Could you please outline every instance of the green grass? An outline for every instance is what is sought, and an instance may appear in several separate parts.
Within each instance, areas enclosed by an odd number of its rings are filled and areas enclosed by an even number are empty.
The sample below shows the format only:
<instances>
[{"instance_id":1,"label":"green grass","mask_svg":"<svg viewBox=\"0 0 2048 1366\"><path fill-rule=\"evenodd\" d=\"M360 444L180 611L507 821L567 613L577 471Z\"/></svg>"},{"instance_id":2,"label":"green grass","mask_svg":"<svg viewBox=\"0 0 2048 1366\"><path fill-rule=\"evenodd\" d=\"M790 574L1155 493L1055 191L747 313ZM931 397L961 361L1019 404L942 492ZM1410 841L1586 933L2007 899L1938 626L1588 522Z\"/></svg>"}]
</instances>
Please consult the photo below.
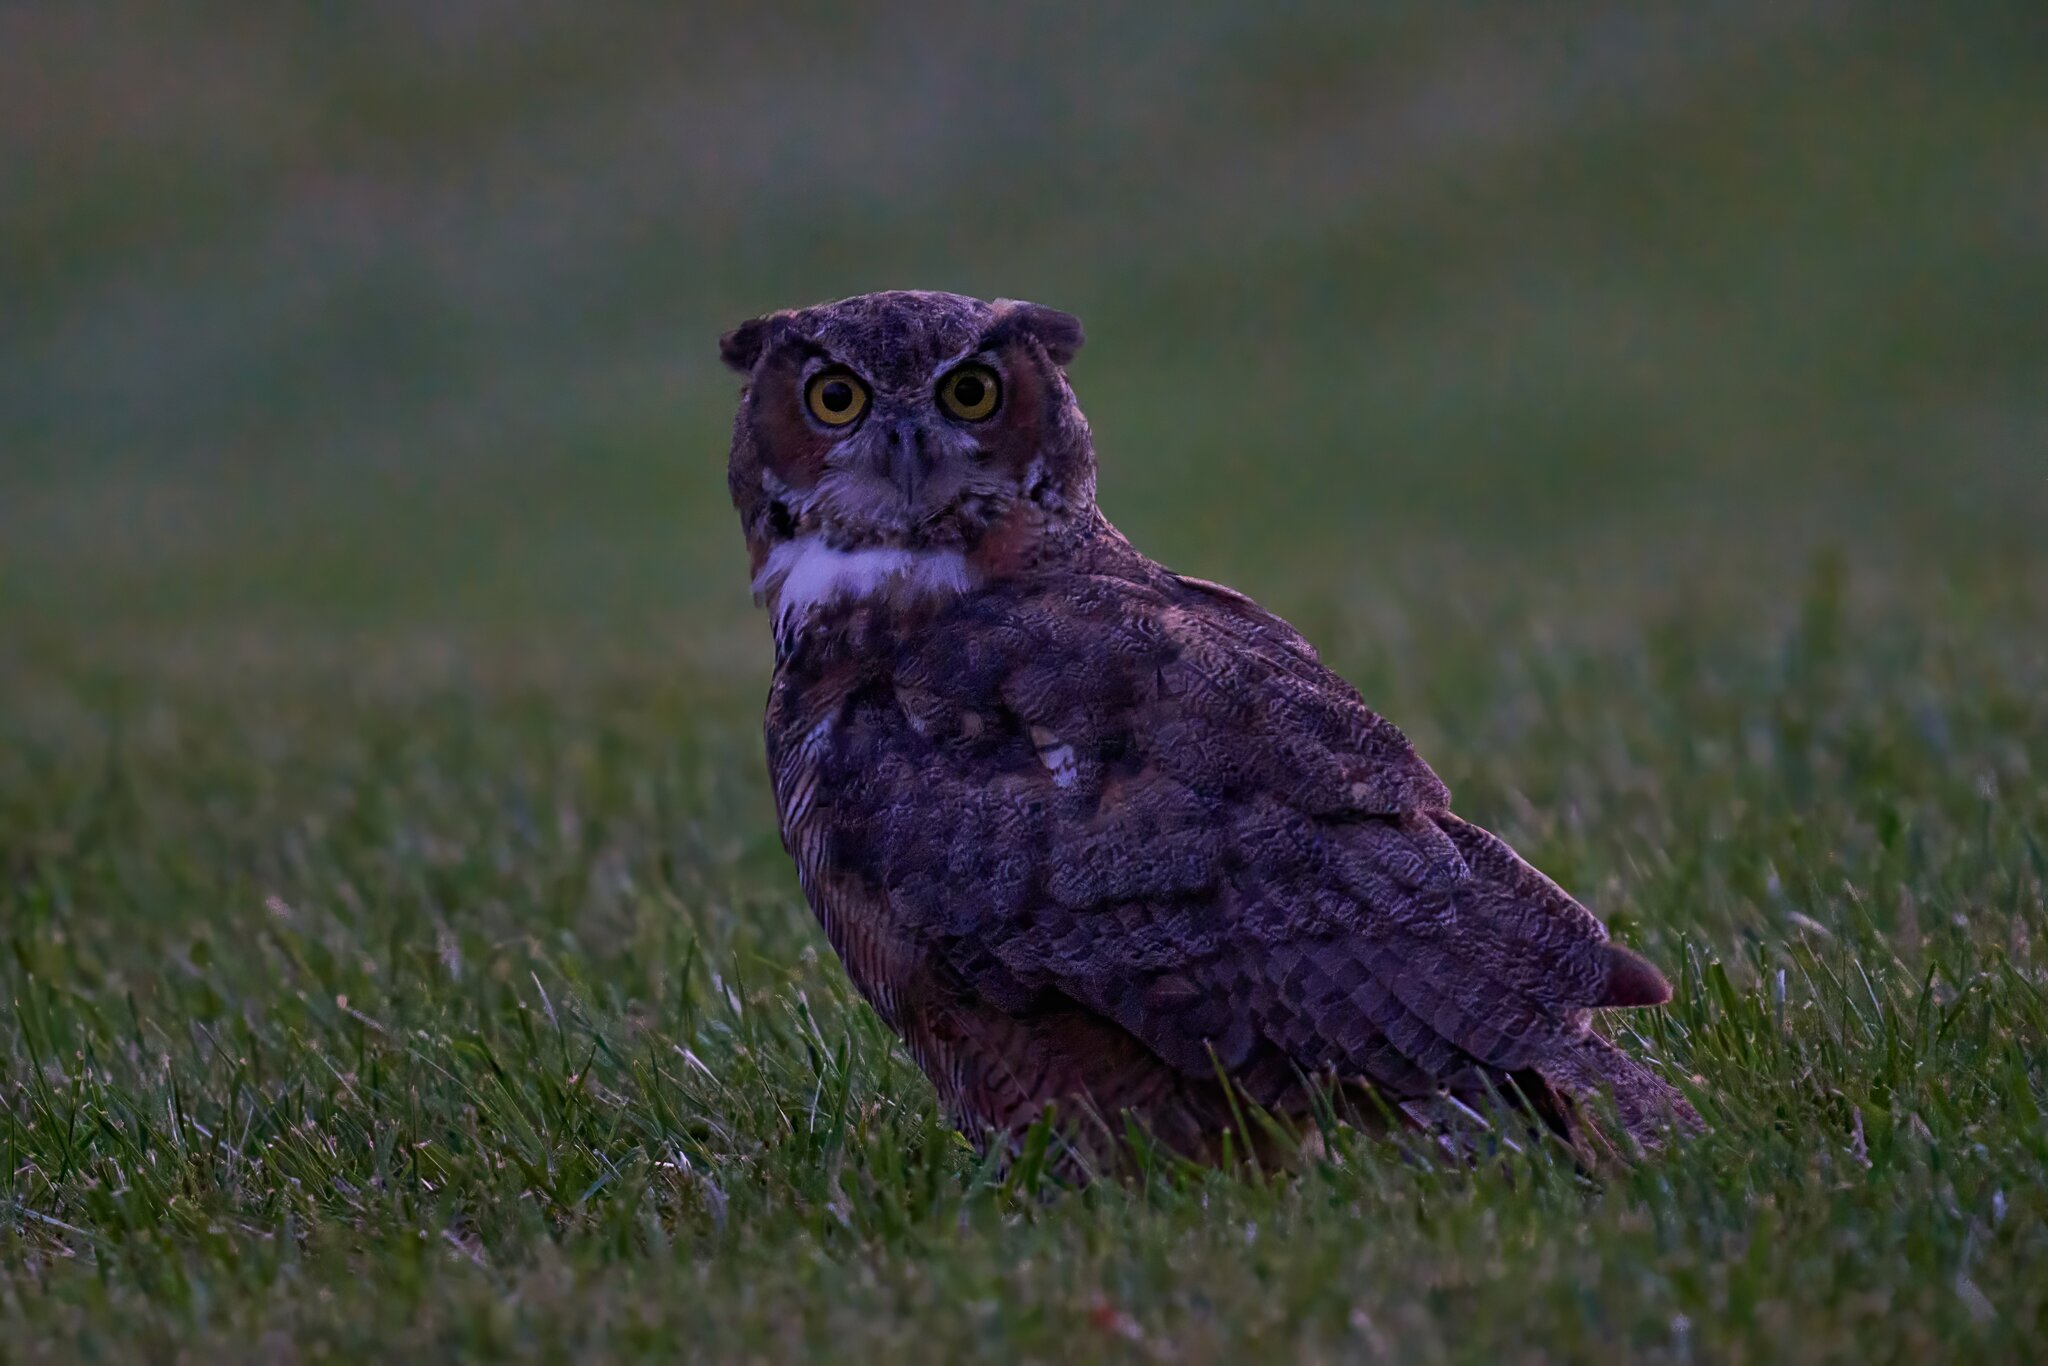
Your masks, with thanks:
<instances>
[{"instance_id":1,"label":"green grass","mask_svg":"<svg viewBox=\"0 0 2048 1366\"><path fill-rule=\"evenodd\" d=\"M537 4L472 31L387 10L113 7L119 22L23 8L0 43L0 156L30 193L0 199L0 1359L291 1360L446 1356L960 1359L2030 1359L2048 1326L2048 333L2044 323L2048 46L2024 7L1934 23L1879 9L1581 7L1566 21L1510 6L1368 19L1306 10L867 19L824 8L741 28ZM1688 1088L1714 1132L1638 1169L1593 1181L1534 1156L1471 1171L1351 1135L1296 1175L1178 1172L1066 1191L1035 1166L981 1168L822 944L776 837L757 730L769 656L722 483L733 382L711 354L717 332L759 309L904 282L1031 297L1081 312L1093 336L1074 373L1102 449L1104 506L1145 549L1281 609L1419 743L1472 817L1497 829L1677 977L1674 1004L1613 1023Z\"/></svg>"}]
</instances>

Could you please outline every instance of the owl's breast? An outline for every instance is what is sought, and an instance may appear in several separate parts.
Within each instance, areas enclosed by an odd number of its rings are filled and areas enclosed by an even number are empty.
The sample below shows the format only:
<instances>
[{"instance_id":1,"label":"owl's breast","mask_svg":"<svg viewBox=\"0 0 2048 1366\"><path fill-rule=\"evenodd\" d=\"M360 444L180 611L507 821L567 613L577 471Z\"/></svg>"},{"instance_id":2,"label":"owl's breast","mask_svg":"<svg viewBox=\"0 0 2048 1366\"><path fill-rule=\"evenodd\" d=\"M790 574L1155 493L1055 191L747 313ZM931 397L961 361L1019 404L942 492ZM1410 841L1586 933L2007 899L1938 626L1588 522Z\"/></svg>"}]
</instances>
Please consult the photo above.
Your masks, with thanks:
<instances>
[{"instance_id":1,"label":"owl's breast","mask_svg":"<svg viewBox=\"0 0 2048 1366\"><path fill-rule=\"evenodd\" d=\"M963 596L932 612L869 616L824 649L793 652L779 668L768 717L769 746L787 819L830 808L834 820L871 819L877 811L908 801L919 806L933 790L988 789L1011 803L1084 798L1137 763L1163 713L1158 708L1183 648L1158 621L1118 595L1090 594L1085 582L1064 593L988 589Z\"/></svg>"},{"instance_id":2,"label":"owl's breast","mask_svg":"<svg viewBox=\"0 0 2048 1366\"><path fill-rule=\"evenodd\" d=\"M905 939L972 933L962 917L1020 913L1048 893L1052 848L1071 842L1109 791L1140 779L1153 740L1151 699L1171 647L1107 629L1106 621L1050 594L983 590L928 614L855 622L825 649L792 652L779 666L766 718L768 749L784 837L836 948L851 913L865 916L881 932Z\"/></svg>"},{"instance_id":3,"label":"owl's breast","mask_svg":"<svg viewBox=\"0 0 2048 1366\"><path fill-rule=\"evenodd\" d=\"M981 604L979 610L956 610L893 624L868 623L857 648L790 656L778 670L767 719L768 749L786 836L816 823L831 831L832 866L879 876L899 868L882 836L942 791L994 784L1039 762L1029 729L1005 701L1013 670L997 640L1008 629L996 604Z\"/></svg>"}]
</instances>

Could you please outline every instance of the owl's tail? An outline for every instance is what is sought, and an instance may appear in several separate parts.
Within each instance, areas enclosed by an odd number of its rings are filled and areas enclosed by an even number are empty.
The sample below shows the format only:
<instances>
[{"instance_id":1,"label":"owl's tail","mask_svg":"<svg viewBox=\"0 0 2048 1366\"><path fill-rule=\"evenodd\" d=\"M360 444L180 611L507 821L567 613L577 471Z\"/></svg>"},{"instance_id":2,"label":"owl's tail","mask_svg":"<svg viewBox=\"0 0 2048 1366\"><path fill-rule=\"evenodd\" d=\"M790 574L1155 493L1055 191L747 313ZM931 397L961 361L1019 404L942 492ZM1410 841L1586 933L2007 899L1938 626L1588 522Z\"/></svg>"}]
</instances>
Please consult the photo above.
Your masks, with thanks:
<instances>
[{"instance_id":1,"label":"owl's tail","mask_svg":"<svg viewBox=\"0 0 2048 1366\"><path fill-rule=\"evenodd\" d=\"M1706 1124L1678 1090L1591 1030L1541 1061L1532 1070L1542 1080L1553 1102L1545 1118L1562 1130L1566 1138L1587 1156L1622 1156L1630 1149L1659 1149L1675 1135L1705 1132ZM1611 1133L1603 1122L1609 1115L1622 1133Z\"/></svg>"}]
</instances>

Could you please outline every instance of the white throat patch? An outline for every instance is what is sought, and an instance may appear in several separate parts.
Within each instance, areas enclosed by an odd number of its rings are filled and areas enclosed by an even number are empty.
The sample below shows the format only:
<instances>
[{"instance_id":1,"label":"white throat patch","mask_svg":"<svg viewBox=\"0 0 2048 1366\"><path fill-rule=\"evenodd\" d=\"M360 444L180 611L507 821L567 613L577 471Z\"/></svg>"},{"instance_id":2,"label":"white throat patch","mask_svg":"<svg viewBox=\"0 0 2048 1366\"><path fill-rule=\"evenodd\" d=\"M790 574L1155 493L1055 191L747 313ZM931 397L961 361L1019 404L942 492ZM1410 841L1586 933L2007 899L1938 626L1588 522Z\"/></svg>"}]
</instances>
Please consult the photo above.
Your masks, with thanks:
<instances>
[{"instance_id":1,"label":"white throat patch","mask_svg":"<svg viewBox=\"0 0 2048 1366\"><path fill-rule=\"evenodd\" d=\"M774 627L778 635L802 620L814 608L834 599L871 597L887 594L909 597L962 594L974 586L975 576L960 551L943 549L916 550L882 547L837 551L815 536L802 536L775 547L752 585L757 601L774 600Z\"/></svg>"}]
</instances>

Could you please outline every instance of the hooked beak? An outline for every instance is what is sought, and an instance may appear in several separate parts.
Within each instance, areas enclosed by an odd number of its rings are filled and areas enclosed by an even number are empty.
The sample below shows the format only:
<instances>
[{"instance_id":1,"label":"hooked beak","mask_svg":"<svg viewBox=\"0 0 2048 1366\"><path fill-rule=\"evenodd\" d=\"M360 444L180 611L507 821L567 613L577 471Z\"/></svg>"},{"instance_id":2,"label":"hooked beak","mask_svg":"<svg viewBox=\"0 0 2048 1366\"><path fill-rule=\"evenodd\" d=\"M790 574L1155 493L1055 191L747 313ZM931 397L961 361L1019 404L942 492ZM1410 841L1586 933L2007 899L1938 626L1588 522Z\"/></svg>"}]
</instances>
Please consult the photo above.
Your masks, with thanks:
<instances>
[{"instance_id":1,"label":"hooked beak","mask_svg":"<svg viewBox=\"0 0 2048 1366\"><path fill-rule=\"evenodd\" d=\"M920 424L910 418L900 418L889 423L882 435L881 473L897 488L907 506L915 507L918 493L931 471L931 459L927 451L925 434Z\"/></svg>"}]
</instances>

